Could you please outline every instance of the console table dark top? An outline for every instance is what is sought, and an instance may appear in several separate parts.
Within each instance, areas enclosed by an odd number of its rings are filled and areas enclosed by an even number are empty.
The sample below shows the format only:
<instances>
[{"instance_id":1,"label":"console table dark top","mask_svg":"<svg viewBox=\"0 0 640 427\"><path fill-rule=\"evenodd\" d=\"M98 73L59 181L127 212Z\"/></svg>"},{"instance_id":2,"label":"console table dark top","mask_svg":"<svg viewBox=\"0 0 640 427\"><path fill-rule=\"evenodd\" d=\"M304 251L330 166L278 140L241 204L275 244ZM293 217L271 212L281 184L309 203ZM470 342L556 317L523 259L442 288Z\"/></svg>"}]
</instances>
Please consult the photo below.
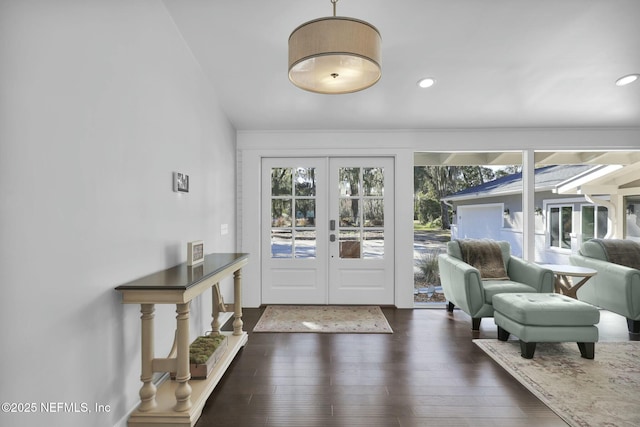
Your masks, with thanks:
<instances>
[{"instance_id":1,"label":"console table dark top","mask_svg":"<svg viewBox=\"0 0 640 427\"><path fill-rule=\"evenodd\" d=\"M188 266L186 262L167 269L151 274L116 287L115 289L120 291L135 290L186 290L196 285L202 281L237 264L241 264L244 260L248 259L249 254L245 253L214 253L206 255L203 263L193 266Z\"/></svg>"}]
</instances>

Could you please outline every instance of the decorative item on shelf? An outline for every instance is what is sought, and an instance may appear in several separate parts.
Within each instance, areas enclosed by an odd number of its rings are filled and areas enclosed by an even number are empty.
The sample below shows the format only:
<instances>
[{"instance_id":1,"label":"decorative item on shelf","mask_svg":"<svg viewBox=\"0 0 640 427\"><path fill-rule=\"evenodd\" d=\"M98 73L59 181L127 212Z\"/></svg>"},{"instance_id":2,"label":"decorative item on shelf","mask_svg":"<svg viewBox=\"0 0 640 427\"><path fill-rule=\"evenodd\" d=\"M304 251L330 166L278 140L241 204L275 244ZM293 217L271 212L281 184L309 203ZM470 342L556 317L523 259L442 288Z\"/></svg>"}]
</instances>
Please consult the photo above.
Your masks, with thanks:
<instances>
[{"instance_id":1,"label":"decorative item on shelf","mask_svg":"<svg viewBox=\"0 0 640 427\"><path fill-rule=\"evenodd\" d=\"M198 337L189 347L191 379L206 379L222 356L226 352L228 340L226 336L221 334L213 334ZM171 373L171 378L175 380L175 373Z\"/></svg>"},{"instance_id":2,"label":"decorative item on shelf","mask_svg":"<svg viewBox=\"0 0 640 427\"><path fill-rule=\"evenodd\" d=\"M188 242L187 247L187 265L192 266L196 265L204 261L204 245L202 240Z\"/></svg>"},{"instance_id":3,"label":"decorative item on shelf","mask_svg":"<svg viewBox=\"0 0 640 427\"><path fill-rule=\"evenodd\" d=\"M510 211L509 208L505 208L503 213L505 217L508 217L510 215Z\"/></svg>"},{"instance_id":4,"label":"decorative item on shelf","mask_svg":"<svg viewBox=\"0 0 640 427\"><path fill-rule=\"evenodd\" d=\"M381 37L379 31L369 23L355 18L336 16L336 4L338 0L330 0L333 6L333 16L321 18L306 22L295 29L289 37L289 58L288 65L290 81L299 88L316 93L329 94L341 94L359 91L374 85L381 78Z\"/></svg>"},{"instance_id":5,"label":"decorative item on shelf","mask_svg":"<svg viewBox=\"0 0 640 427\"><path fill-rule=\"evenodd\" d=\"M206 336L198 337L190 347L190 362L191 378L196 379L206 379L218 361L225 352L227 347L227 337L223 335L210 335Z\"/></svg>"},{"instance_id":6,"label":"decorative item on shelf","mask_svg":"<svg viewBox=\"0 0 640 427\"><path fill-rule=\"evenodd\" d=\"M541 207L536 207L535 210L535 215L542 216L543 211Z\"/></svg>"},{"instance_id":7,"label":"decorative item on shelf","mask_svg":"<svg viewBox=\"0 0 640 427\"><path fill-rule=\"evenodd\" d=\"M177 172L173 172L173 188L174 192L189 192L189 176L185 174Z\"/></svg>"}]
</instances>

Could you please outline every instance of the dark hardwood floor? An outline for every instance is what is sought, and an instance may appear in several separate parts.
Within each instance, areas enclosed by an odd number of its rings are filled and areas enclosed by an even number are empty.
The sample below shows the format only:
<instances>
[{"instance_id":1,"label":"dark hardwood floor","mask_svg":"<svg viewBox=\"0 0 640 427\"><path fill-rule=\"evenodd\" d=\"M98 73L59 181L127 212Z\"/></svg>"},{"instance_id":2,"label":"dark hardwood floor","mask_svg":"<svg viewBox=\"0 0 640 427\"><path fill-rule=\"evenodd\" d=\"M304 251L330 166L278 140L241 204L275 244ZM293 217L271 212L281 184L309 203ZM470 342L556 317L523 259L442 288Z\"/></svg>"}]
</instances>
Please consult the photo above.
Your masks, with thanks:
<instances>
[{"instance_id":1,"label":"dark hardwood floor","mask_svg":"<svg viewBox=\"0 0 640 427\"><path fill-rule=\"evenodd\" d=\"M563 421L472 343L472 338L496 338L496 327L492 319L483 319L480 332L472 332L470 317L457 309L451 316L445 309L405 309L383 308L384 313L393 329L394 334L300 334L250 333L263 310L259 309L244 309L244 329L249 332L249 342L240 352L207 402L196 427L291 426L299 427L316 426L374 427L381 426L495 426L567 426ZM601 341L620 341L640 338L628 335L625 318L602 310L599 328Z\"/></svg>"}]
</instances>

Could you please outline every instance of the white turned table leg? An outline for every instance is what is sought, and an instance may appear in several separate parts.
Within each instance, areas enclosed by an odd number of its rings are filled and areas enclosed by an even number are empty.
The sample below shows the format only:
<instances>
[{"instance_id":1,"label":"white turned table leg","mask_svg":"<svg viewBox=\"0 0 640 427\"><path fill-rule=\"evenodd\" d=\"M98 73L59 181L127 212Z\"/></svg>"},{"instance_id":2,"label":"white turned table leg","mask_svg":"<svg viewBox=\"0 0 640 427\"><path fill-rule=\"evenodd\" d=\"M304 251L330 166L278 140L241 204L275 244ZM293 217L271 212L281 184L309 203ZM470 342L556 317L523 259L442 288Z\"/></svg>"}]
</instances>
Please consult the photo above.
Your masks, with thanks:
<instances>
[{"instance_id":1,"label":"white turned table leg","mask_svg":"<svg viewBox=\"0 0 640 427\"><path fill-rule=\"evenodd\" d=\"M241 297L241 291L242 293L241 284L241 269L234 272L234 308L233 335L238 336L243 334L242 308Z\"/></svg>"},{"instance_id":2,"label":"white turned table leg","mask_svg":"<svg viewBox=\"0 0 640 427\"><path fill-rule=\"evenodd\" d=\"M141 402L138 409L143 412L151 410L156 407L156 388L152 381L153 377L152 361L154 357L154 304L141 304L141 380L143 384L139 392Z\"/></svg>"},{"instance_id":3,"label":"white turned table leg","mask_svg":"<svg viewBox=\"0 0 640 427\"><path fill-rule=\"evenodd\" d=\"M177 366L176 379L178 385L175 391L176 401L175 411L186 411L190 409L192 405L191 398L191 387L189 383L190 376L189 350L190 342L189 319L189 310L190 302L182 304L176 304L177 320Z\"/></svg>"},{"instance_id":4,"label":"white turned table leg","mask_svg":"<svg viewBox=\"0 0 640 427\"><path fill-rule=\"evenodd\" d=\"M220 292L219 283L215 283L211 289L212 295L212 320L211 325L212 331L212 335L219 335L221 326L219 319L219 314L223 309L223 304L222 297Z\"/></svg>"}]
</instances>

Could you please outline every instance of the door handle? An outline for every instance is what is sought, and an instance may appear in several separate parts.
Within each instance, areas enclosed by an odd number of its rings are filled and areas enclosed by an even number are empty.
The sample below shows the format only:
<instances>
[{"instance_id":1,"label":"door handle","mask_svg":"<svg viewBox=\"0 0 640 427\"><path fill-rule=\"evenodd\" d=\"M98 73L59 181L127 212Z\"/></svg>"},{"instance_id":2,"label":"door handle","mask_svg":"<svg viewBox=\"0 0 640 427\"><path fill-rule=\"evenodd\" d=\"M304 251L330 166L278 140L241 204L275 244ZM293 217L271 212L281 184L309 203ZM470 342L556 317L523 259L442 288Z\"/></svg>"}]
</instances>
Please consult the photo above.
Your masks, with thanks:
<instances>
[{"instance_id":1,"label":"door handle","mask_svg":"<svg viewBox=\"0 0 640 427\"><path fill-rule=\"evenodd\" d=\"M334 220L330 220L330 224L329 225L330 231L335 231L336 227L336 221Z\"/></svg>"},{"instance_id":2,"label":"door handle","mask_svg":"<svg viewBox=\"0 0 640 427\"><path fill-rule=\"evenodd\" d=\"M336 238L334 234L331 234L329 238L330 242L335 242Z\"/></svg>"}]
</instances>

